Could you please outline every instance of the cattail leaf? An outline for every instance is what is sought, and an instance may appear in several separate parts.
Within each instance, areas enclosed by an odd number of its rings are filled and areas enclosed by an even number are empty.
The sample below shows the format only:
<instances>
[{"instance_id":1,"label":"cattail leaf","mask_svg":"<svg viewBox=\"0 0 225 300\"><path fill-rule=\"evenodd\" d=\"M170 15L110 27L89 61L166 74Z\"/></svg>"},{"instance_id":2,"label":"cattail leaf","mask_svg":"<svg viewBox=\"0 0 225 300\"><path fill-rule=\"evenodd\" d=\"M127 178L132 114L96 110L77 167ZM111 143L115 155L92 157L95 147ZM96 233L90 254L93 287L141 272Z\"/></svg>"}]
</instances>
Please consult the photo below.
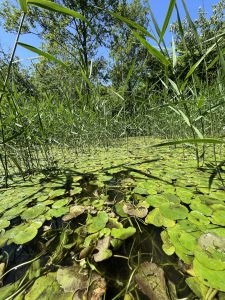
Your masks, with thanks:
<instances>
[{"instance_id":1,"label":"cattail leaf","mask_svg":"<svg viewBox=\"0 0 225 300\"><path fill-rule=\"evenodd\" d=\"M21 9L24 13L27 13L28 12L27 1L28 0L19 0L20 5Z\"/></svg>"},{"instance_id":2,"label":"cattail leaf","mask_svg":"<svg viewBox=\"0 0 225 300\"><path fill-rule=\"evenodd\" d=\"M179 110L180 115L182 116L184 120L187 124L189 126L191 126L189 118L185 115L183 111Z\"/></svg>"},{"instance_id":3,"label":"cattail leaf","mask_svg":"<svg viewBox=\"0 0 225 300\"><path fill-rule=\"evenodd\" d=\"M168 79L168 80L173 88L177 95L180 96L181 94L177 85L174 81L169 78Z\"/></svg>"},{"instance_id":4,"label":"cattail leaf","mask_svg":"<svg viewBox=\"0 0 225 300\"><path fill-rule=\"evenodd\" d=\"M125 23L132 28L135 29L139 30L141 32L145 35L149 37L155 41L156 41L155 37L148 32L145 28L138 24L118 14L111 11L107 11L107 13L108 13L115 18Z\"/></svg>"},{"instance_id":5,"label":"cattail leaf","mask_svg":"<svg viewBox=\"0 0 225 300\"><path fill-rule=\"evenodd\" d=\"M225 76L225 62L223 54L221 50L219 48L219 59L222 70Z\"/></svg>"},{"instance_id":6,"label":"cattail leaf","mask_svg":"<svg viewBox=\"0 0 225 300\"><path fill-rule=\"evenodd\" d=\"M192 125L192 129L193 128L200 139L203 139L203 135L202 134L196 127Z\"/></svg>"},{"instance_id":7,"label":"cattail leaf","mask_svg":"<svg viewBox=\"0 0 225 300\"><path fill-rule=\"evenodd\" d=\"M166 66L168 66L170 63L166 56L165 56L159 51L154 47L149 44L146 39L140 36L137 32L133 31L132 32L133 34L141 43L152 55L161 61L161 63L165 65Z\"/></svg>"},{"instance_id":8,"label":"cattail leaf","mask_svg":"<svg viewBox=\"0 0 225 300\"><path fill-rule=\"evenodd\" d=\"M75 11L62 6L50 1L46 0L27 0L28 5L32 5L40 7L44 9L56 12L65 14L81 20L85 22L91 27L92 27L89 22L84 16L79 13Z\"/></svg>"},{"instance_id":9,"label":"cattail leaf","mask_svg":"<svg viewBox=\"0 0 225 300\"><path fill-rule=\"evenodd\" d=\"M161 43L167 29L172 13L174 9L175 3L176 5L176 0L171 0L169 6L168 10L167 11L166 17L164 21L160 36L159 43Z\"/></svg>"},{"instance_id":10,"label":"cattail leaf","mask_svg":"<svg viewBox=\"0 0 225 300\"><path fill-rule=\"evenodd\" d=\"M24 43L18 42L18 46L19 45L35 53L55 62L60 64L65 67L67 67L67 65L60 60L55 57L52 55L41 50L30 45Z\"/></svg>"},{"instance_id":11,"label":"cattail leaf","mask_svg":"<svg viewBox=\"0 0 225 300\"><path fill-rule=\"evenodd\" d=\"M206 57L215 47L216 45L216 43L212 45L199 60L191 67L185 78L186 81L193 73L196 69Z\"/></svg>"},{"instance_id":12,"label":"cattail leaf","mask_svg":"<svg viewBox=\"0 0 225 300\"><path fill-rule=\"evenodd\" d=\"M81 74L83 78L88 85L91 90L93 87L92 83L91 82L85 73L82 68L80 68Z\"/></svg>"}]
</instances>

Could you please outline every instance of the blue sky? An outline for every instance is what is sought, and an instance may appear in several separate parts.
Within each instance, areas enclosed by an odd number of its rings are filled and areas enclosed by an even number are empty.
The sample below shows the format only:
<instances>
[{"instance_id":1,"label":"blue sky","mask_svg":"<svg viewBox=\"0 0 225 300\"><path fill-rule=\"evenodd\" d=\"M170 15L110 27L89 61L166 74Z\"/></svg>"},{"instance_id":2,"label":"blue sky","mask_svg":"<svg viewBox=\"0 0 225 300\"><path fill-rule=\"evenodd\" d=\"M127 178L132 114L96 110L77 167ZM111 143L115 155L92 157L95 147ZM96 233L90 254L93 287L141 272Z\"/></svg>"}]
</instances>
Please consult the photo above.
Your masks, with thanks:
<instances>
[{"instance_id":1,"label":"blue sky","mask_svg":"<svg viewBox=\"0 0 225 300\"><path fill-rule=\"evenodd\" d=\"M197 14L199 7L204 7L208 17L212 14L212 5L218 4L219 0L186 0L186 4L188 8L193 20L197 18ZM163 23L163 22L170 0L149 0L150 5L153 11L158 23L161 28ZM13 45L15 39L15 35L4 32L3 28L0 26L0 43L6 51L10 51ZM40 47L40 41L35 36L29 35L23 35L20 39L21 42L27 43L36 47ZM35 54L18 46L16 54L20 59L24 59L36 56ZM165 36L165 39L168 45L171 42L172 36L170 32L168 31ZM184 18L185 15L181 4L181 0L177 0L178 7L180 8L181 17ZM107 52L104 48L99 50L99 55L103 55L107 56ZM176 14L174 13L171 19L171 24L176 18Z\"/></svg>"}]
</instances>

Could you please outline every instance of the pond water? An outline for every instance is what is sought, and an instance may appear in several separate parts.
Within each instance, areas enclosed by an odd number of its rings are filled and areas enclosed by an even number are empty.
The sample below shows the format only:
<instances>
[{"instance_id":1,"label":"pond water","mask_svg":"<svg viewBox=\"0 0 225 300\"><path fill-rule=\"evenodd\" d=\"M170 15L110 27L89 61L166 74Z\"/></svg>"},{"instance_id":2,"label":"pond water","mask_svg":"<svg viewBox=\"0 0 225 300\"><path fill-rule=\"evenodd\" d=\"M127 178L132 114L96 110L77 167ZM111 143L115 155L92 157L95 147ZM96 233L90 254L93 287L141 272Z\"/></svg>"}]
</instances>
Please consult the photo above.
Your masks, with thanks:
<instances>
[{"instance_id":1,"label":"pond water","mask_svg":"<svg viewBox=\"0 0 225 300\"><path fill-rule=\"evenodd\" d=\"M1 249L0 264L0 299L156 299L225 299L225 209L224 172L221 164L220 169L216 166L211 145L204 148L205 159L200 168L196 168L195 152L193 146L188 146L154 148L152 139L131 139L124 143L120 141L115 147L94 149L77 155L70 149L64 150L64 160L60 156L60 152L56 152L58 166L51 171L40 172L24 180L11 170L10 187L6 189L1 188L0 201L0 245ZM223 161L225 151L220 145L217 150L217 162Z\"/></svg>"}]
</instances>

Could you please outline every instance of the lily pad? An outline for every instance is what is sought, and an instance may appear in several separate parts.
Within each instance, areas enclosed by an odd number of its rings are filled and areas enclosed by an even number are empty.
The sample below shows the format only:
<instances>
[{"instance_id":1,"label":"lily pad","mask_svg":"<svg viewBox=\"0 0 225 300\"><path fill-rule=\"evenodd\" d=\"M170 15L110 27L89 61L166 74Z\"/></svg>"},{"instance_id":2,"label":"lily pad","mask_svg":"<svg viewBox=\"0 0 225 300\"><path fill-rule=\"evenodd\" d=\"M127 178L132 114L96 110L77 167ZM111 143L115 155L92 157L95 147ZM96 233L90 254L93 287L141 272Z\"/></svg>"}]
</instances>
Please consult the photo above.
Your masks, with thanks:
<instances>
[{"instance_id":1,"label":"lily pad","mask_svg":"<svg viewBox=\"0 0 225 300\"><path fill-rule=\"evenodd\" d=\"M164 252L168 255L172 255L175 251L175 248L171 241L169 236L166 230L165 230L161 232L161 236L163 243L162 248Z\"/></svg>"},{"instance_id":2,"label":"lily pad","mask_svg":"<svg viewBox=\"0 0 225 300\"><path fill-rule=\"evenodd\" d=\"M33 226L28 226L30 227L27 227L23 230L18 232L12 240L15 244L20 244L18 245L24 244L34 239L38 232L37 228Z\"/></svg>"},{"instance_id":3,"label":"lily pad","mask_svg":"<svg viewBox=\"0 0 225 300\"><path fill-rule=\"evenodd\" d=\"M99 231L105 227L108 221L108 215L104 210L103 212L99 212L97 216L95 217L91 217L88 221L87 232L90 233L94 233Z\"/></svg>"},{"instance_id":4,"label":"lily pad","mask_svg":"<svg viewBox=\"0 0 225 300\"><path fill-rule=\"evenodd\" d=\"M44 213L46 210L46 206L42 204L38 204L34 206L27 209L22 213L21 218L25 220L33 219Z\"/></svg>"},{"instance_id":5,"label":"lily pad","mask_svg":"<svg viewBox=\"0 0 225 300\"><path fill-rule=\"evenodd\" d=\"M188 220L192 223L196 225L208 225L210 222L209 218L208 218L201 213L197 211L191 211L188 215Z\"/></svg>"},{"instance_id":6,"label":"lily pad","mask_svg":"<svg viewBox=\"0 0 225 300\"><path fill-rule=\"evenodd\" d=\"M109 249L108 249L110 245L110 236L107 236L102 239L99 239L97 244L96 248L98 251L98 253L94 254L94 258L95 262L99 262L107 259L111 257L112 255L112 251Z\"/></svg>"},{"instance_id":7,"label":"lily pad","mask_svg":"<svg viewBox=\"0 0 225 300\"><path fill-rule=\"evenodd\" d=\"M52 190L49 194L49 199L53 199L61 196L65 194L65 190L63 189L55 189L57 190Z\"/></svg>"},{"instance_id":8,"label":"lily pad","mask_svg":"<svg viewBox=\"0 0 225 300\"><path fill-rule=\"evenodd\" d=\"M212 212L212 209L207 205L203 203L202 203L200 199L195 199L193 200L192 201L190 207L193 211L197 211L203 214L203 215L210 216L211 216Z\"/></svg>"},{"instance_id":9,"label":"lily pad","mask_svg":"<svg viewBox=\"0 0 225 300\"><path fill-rule=\"evenodd\" d=\"M212 270L208 268L203 265L196 259L194 259L193 264L193 268L197 278L199 279L199 281L207 286L223 292L225 292L225 283L224 285L225 279L225 270L221 271L216 270Z\"/></svg>"},{"instance_id":10,"label":"lily pad","mask_svg":"<svg viewBox=\"0 0 225 300\"><path fill-rule=\"evenodd\" d=\"M55 208L49 209L46 215L45 215L47 219L52 219L50 218L54 217L58 218L68 213L69 212L69 208L67 207L62 207L57 209Z\"/></svg>"},{"instance_id":11,"label":"lily pad","mask_svg":"<svg viewBox=\"0 0 225 300\"><path fill-rule=\"evenodd\" d=\"M68 204L71 200L70 198L66 198L59 200L55 201L53 205L52 204L52 208L53 208L57 209L62 207Z\"/></svg>"},{"instance_id":12,"label":"lily pad","mask_svg":"<svg viewBox=\"0 0 225 300\"><path fill-rule=\"evenodd\" d=\"M63 219L62 217L63 221L68 221L72 219L77 217L85 212L85 207L80 205L73 205L75 206L71 206L69 212L70 213L64 216L63 215Z\"/></svg>"},{"instance_id":13,"label":"lily pad","mask_svg":"<svg viewBox=\"0 0 225 300\"><path fill-rule=\"evenodd\" d=\"M205 299L208 292L208 287L200 282L197 277L190 277L186 279L186 282L191 290L192 290L197 297L201 299Z\"/></svg>"},{"instance_id":14,"label":"lily pad","mask_svg":"<svg viewBox=\"0 0 225 300\"><path fill-rule=\"evenodd\" d=\"M155 208L147 215L145 219L145 223L150 224L152 224L158 227L164 226L167 227L173 227L175 225L175 221L167 218L163 216L159 208Z\"/></svg>"},{"instance_id":15,"label":"lily pad","mask_svg":"<svg viewBox=\"0 0 225 300\"><path fill-rule=\"evenodd\" d=\"M211 219L213 224L216 224L221 226L225 226L225 210L218 210L214 211Z\"/></svg>"},{"instance_id":16,"label":"lily pad","mask_svg":"<svg viewBox=\"0 0 225 300\"><path fill-rule=\"evenodd\" d=\"M164 204L159 207L160 211L164 217L168 218L169 219L174 220L185 219L188 215L188 209L184 206L180 204L168 203L170 204Z\"/></svg>"},{"instance_id":17,"label":"lily pad","mask_svg":"<svg viewBox=\"0 0 225 300\"><path fill-rule=\"evenodd\" d=\"M162 195L150 195L146 198L147 204L148 202L150 206L155 207L159 207L164 204L168 204L169 202L169 200L165 197Z\"/></svg>"},{"instance_id":18,"label":"lily pad","mask_svg":"<svg viewBox=\"0 0 225 300\"><path fill-rule=\"evenodd\" d=\"M121 229L113 228L111 231L112 238L113 237L119 239L124 240L130 237L136 233L136 228L132 227L127 227L129 228L119 228Z\"/></svg>"},{"instance_id":19,"label":"lily pad","mask_svg":"<svg viewBox=\"0 0 225 300\"><path fill-rule=\"evenodd\" d=\"M136 205L134 205L130 203L126 203L123 207L123 209L126 214L140 218L144 218L148 213L148 209L145 207L147 206L145 206L140 203Z\"/></svg>"},{"instance_id":20,"label":"lily pad","mask_svg":"<svg viewBox=\"0 0 225 300\"><path fill-rule=\"evenodd\" d=\"M10 225L10 221L9 221L6 219L0 219L0 230L1 230L8 227Z\"/></svg>"}]
</instances>

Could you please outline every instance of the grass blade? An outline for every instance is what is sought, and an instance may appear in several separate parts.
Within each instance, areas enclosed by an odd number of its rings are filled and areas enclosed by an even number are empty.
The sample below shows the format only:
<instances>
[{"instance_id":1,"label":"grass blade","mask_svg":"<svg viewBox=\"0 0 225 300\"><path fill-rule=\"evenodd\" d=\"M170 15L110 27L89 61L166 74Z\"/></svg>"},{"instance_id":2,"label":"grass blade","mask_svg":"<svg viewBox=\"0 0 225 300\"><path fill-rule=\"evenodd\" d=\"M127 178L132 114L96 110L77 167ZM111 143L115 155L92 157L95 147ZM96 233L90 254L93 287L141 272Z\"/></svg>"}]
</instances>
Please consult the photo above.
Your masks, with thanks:
<instances>
[{"instance_id":1,"label":"grass blade","mask_svg":"<svg viewBox=\"0 0 225 300\"><path fill-rule=\"evenodd\" d=\"M44 9L56 12L65 14L81 20L85 22L91 27L90 23L88 21L84 16L77 12L73 10L71 10L67 8L50 1L44 0L29 0L26 2L30 5L32 5L40 7Z\"/></svg>"},{"instance_id":2,"label":"grass blade","mask_svg":"<svg viewBox=\"0 0 225 300\"><path fill-rule=\"evenodd\" d=\"M132 31L133 34L141 43L152 55L161 61L161 63L165 65L166 66L168 66L170 63L168 59L159 51L154 47L150 45L147 41L136 32L134 31Z\"/></svg>"},{"instance_id":3,"label":"grass blade","mask_svg":"<svg viewBox=\"0 0 225 300\"><path fill-rule=\"evenodd\" d=\"M107 11L107 13L108 13L115 18L125 23L129 26L134 29L136 29L143 33L144 35L149 37L155 41L156 41L155 37L148 32L145 28L138 24L118 14L110 11Z\"/></svg>"},{"instance_id":4,"label":"grass blade","mask_svg":"<svg viewBox=\"0 0 225 300\"><path fill-rule=\"evenodd\" d=\"M215 48L216 44L216 43L212 45L199 60L191 67L185 78L186 81L191 75L192 75L195 70L201 63L211 51Z\"/></svg>"},{"instance_id":5,"label":"grass blade","mask_svg":"<svg viewBox=\"0 0 225 300\"><path fill-rule=\"evenodd\" d=\"M27 13L28 12L27 1L25 0L19 0L20 5L21 9L24 13Z\"/></svg>"},{"instance_id":6,"label":"grass blade","mask_svg":"<svg viewBox=\"0 0 225 300\"><path fill-rule=\"evenodd\" d=\"M18 42L18 46L19 45L31 51L48 59L60 64L65 67L67 67L67 65L60 60L55 57L52 55L41 50L30 45L24 43Z\"/></svg>"},{"instance_id":7,"label":"grass blade","mask_svg":"<svg viewBox=\"0 0 225 300\"><path fill-rule=\"evenodd\" d=\"M162 29L160 35L159 43L163 42L162 41L168 26L172 13L174 9L175 3L176 5L176 0L171 0L169 6L168 10L167 11L166 17L164 21Z\"/></svg>"}]
</instances>

